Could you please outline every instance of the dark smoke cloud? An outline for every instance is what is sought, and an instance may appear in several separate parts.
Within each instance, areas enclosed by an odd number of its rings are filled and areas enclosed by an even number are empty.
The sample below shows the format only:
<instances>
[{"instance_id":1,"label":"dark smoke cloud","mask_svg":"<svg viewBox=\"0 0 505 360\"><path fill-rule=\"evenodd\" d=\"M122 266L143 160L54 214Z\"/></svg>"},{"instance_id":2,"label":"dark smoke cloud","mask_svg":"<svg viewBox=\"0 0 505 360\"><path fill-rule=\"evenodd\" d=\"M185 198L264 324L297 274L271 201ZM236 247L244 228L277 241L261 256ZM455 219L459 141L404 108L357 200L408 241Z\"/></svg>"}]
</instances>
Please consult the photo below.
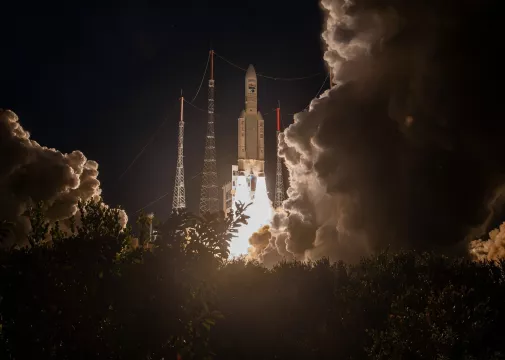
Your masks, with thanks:
<instances>
[{"instance_id":1,"label":"dark smoke cloud","mask_svg":"<svg viewBox=\"0 0 505 360\"><path fill-rule=\"evenodd\" d=\"M326 48L324 58L333 70L335 86L311 104L309 111L295 115L294 123L279 138L279 153L284 158L290 174L290 186L283 213L275 215L269 244L260 257L267 258L291 256L300 259L312 259L327 256L334 260L356 261L359 257L387 247L392 249L405 248L430 249L455 253L468 253L468 241L482 235L498 214L497 210L503 203L505 166L503 109L492 84L501 71L497 45L500 31L497 19L498 9L491 1L385 0L322 0L321 4L327 16L322 37Z\"/></svg>"},{"instance_id":2,"label":"dark smoke cloud","mask_svg":"<svg viewBox=\"0 0 505 360\"><path fill-rule=\"evenodd\" d=\"M14 222L16 226L16 234L18 241L24 242L30 229L29 221L24 214L28 207L42 201L44 205L48 219L52 221L60 220L64 226L66 220L78 211L77 204L79 200L85 201L98 198L101 192L100 183L97 178L98 174L98 165L95 161L89 160L79 151L74 151L69 154L64 154L56 150L45 147L30 139L30 134L22 128L15 113L11 111L0 109L0 218ZM121 220L126 226L127 218L126 213L121 212Z\"/></svg>"}]
</instances>

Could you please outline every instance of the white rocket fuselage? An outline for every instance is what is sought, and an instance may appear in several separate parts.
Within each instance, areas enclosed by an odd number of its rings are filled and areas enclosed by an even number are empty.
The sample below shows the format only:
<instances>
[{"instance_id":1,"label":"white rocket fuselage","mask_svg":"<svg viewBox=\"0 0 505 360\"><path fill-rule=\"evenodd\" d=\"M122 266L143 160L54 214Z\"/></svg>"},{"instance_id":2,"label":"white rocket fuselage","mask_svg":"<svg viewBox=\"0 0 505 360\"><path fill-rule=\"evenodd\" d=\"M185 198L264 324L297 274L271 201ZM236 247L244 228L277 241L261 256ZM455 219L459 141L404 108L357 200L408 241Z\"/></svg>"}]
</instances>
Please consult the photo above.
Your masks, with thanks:
<instances>
[{"instance_id":1,"label":"white rocket fuselage","mask_svg":"<svg viewBox=\"0 0 505 360\"><path fill-rule=\"evenodd\" d=\"M232 199L231 204L233 213L237 210L236 205L240 203L248 206L245 211L248 221L239 231L237 239L230 244L230 253L234 255L247 254L249 246L249 240L253 233L270 222L272 215L272 207L268 196L264 168L265 153L264 144L264 121L258 109L257 77L254 68L251 64L247 71L245 81L245 107L238 120L238 165L232 165L232 182L231 191Z\"/></svg>"},{"instance_id":2,"label":"white rocket fuselage","mask_svg":"<svg viewBox=\"0 0 505 360\"><path fill-rule=\"evenodd\" d=\"M262 115L257 109L257 104L258 100L257 93L257 76L254 68L251 64L247 71L245 81L245 110L242 111L238 121L238 174L247 176L250 175L264 177L264 121Z\"/></svg>"}]
</instances>

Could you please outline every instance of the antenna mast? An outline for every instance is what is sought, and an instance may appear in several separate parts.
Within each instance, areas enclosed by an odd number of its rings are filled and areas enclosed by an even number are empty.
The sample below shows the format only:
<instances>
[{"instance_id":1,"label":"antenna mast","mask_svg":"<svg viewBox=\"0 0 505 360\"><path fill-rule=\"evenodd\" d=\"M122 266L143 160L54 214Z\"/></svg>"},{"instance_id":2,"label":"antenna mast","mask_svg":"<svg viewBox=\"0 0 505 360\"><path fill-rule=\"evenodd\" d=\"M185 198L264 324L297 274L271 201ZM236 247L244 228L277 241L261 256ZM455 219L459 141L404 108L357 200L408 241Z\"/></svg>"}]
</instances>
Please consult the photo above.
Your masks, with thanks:
<instances>
[{"instance_id":1,"label":"antenna mast","mask_svg":"<svg viewBox=\"0 0 505 360\"><path fill-rule=\"evenodd\" d=\"M276 178L275 195L274 208L277 209L282 207L282 203L284 199L283 171L282 168L282 161L281 157L277 154L277 159ZM280 122L280 101L276 109L277 121L277 139L279 139L281 129ZM278 152L278 145L277 150Z\"/></svg>"},{"instance_id":2,"label":"antenna mast","mask_svg":"<svg viewBox=\"0 0 505 360\"><path fill-rule=\"evenodd\" d=\"M184 99L181 89L180 119L179 124L178 147L178 152L176 173L173 196L172 210L182 209L186 208L185 197L184 170L183 159L183 150L184 130L183 111L183 107Z\"/></svg>"},{"instance_id":3,"label":"antenna mast","mask_svg":"<svg viewBox=\"0 0 505 360\"><path fill-rule=\"evenodd\" d=\"M215 142L214 122L215 118L214 113L214 65L213 63L214 51L210 49L210 77L208 85L208 115L207 130L205 148L204 164L202 174L202 178L200 199L199 212L202 215L208 212L213 213L218 211L219 207L217 179L216 151Z\"/></svg>"}]
</instances>

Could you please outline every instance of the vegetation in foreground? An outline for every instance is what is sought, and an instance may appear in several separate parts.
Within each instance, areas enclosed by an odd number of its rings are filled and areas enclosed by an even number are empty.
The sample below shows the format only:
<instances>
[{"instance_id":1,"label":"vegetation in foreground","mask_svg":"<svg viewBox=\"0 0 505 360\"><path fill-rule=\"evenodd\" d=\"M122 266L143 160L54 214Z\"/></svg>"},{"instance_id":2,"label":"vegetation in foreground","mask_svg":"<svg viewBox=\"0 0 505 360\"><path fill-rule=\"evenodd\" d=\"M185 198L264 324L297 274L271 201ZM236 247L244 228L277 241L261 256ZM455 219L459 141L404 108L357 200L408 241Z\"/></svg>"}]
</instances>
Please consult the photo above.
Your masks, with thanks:
<instances>
[{"instance_id":1,"label":"vegetation in foreground","mask_svg":"<svg viewBox=\"0 0 505 360\"><path fill-rule=\"evenodd\" d=\"M256 263L241 260L227 261L229 243L233 234L246 219L240 209L234 217L225 218L221 213L200 218L187 213L174 213L161 229L161 236L149 242L149 218L140 216L138 237L120 227L117 211L103 207L98 203L81 204L82 216L69 234L46 224L40 207L31 210L32 230L29 246L0 251L0 359L176 359L178 355L184 359L505 359L505 344L502 340L505 309L504 263L478 263L426 253L406 252L394 254L386 252L364 259L356 266L322 260L310 263L290 262L267 269ZM0 239L8 235L10 223L0 222Z\"/></svg>"}]
</instances>

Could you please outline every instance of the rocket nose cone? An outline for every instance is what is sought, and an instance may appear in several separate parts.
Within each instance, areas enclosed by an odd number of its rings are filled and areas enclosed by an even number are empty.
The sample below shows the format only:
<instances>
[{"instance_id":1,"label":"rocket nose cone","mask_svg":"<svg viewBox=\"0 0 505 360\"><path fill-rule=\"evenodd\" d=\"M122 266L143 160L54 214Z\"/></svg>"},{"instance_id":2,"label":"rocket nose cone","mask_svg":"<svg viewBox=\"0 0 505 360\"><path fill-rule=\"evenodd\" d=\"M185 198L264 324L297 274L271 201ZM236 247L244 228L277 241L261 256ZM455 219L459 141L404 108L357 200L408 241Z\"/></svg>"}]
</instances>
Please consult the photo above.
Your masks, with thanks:
<instances>
[{"instance_id":1,"label":"rocket nose cone","mask_svg":"<svg viewBox=\"0 0 505 360\"><path fill-rule=\"evenodd\" d=\"M247 71L246 76L246 78L256 77L256 73L254 68L252 64L250 64Z\"/></svg>"}]
</instances>

